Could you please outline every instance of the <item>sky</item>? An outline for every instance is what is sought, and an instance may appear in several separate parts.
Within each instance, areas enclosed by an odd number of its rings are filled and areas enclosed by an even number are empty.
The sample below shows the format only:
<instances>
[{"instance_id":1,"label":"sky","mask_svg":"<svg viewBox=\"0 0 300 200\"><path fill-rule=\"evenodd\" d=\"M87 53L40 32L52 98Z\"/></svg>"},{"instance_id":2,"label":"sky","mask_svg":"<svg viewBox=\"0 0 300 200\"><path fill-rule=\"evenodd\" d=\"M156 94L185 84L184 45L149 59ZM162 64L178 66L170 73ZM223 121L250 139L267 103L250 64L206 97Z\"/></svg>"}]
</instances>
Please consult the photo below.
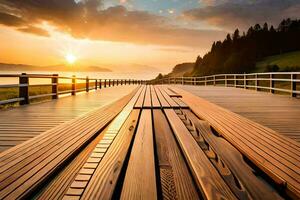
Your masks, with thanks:
<instances>
[{"instance_id":1,"label":"sky","mask_svg":"<svg viewBox=\"0 0 300 200\"><path fill-rule=\"evenodd\" d=\"M222 40L227 34L232 32L237 28L245 30L252 25L265 22L277 26L280 21L285 18L300 18L300 0L0 0L0 62L9 63L18 63L42 66L65 64L67 55L72 55L77 58L74 64L82 66L96 66L105 67L115 71L142 71L148 69L165 72L171 69L174 65L185 62L193 62L198 55L202 56L209 51L213 41Z\"/></svg>"}]
</instances>

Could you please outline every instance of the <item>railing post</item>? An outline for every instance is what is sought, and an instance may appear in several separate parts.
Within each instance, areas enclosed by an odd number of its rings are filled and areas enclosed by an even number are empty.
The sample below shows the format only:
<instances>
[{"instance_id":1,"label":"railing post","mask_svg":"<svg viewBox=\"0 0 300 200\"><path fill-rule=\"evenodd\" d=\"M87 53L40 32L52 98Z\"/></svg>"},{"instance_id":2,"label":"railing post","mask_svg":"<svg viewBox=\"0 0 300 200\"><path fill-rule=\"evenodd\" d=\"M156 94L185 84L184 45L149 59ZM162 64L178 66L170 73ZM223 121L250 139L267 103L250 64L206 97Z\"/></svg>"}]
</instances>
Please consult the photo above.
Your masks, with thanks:
<instances>
[{"instance_id":1,"label":"railing post","mask_svg":"<svg viewBox=\"0 0 300 200\"><path fill-rule=\"evenodd\" d=\"M205 75L205 86L207 86L207 77Z\"/></svg>"},{"instance_id":2,"label":"railing post","mask_svg":"<svg viewBox=\"0 0 300 200\"><path fill-rule=\"evenodd\" d=\"M184 77L182 77L182 85L184 85Z\"/></svg>"},{"instance_id":3,"label":"railing post","mask_svg":"<svg viewBox=\"0 0 300 200\"><path fill-rule=\"evenodd\" d=\"M227 79L227 75L224 76L225 82L225 87L229 86L228 85Z\"/></svg>"},{"instance_id":4,"label":"railing post","mask_svg":"<svg viewBox=\"0 0 300 200\"><path fill-rule=\"evenodd\" d=\"M217 76L213 75L213 85L216 86L216 77Z\"/></svg>"},{"instance_id":5,"label":"railing post","mask_svg":"<svg viewBox=\"0 0 300 200\"><path fill-rule=\"evenodd\" d=\"M95 80L95 90L97 90L98 86L98 82L96 78Z\"/></svg>"},{"instance_id":6,"label":"railing post","mask_svg":"<svg viewBox=\"0 0 300 200\"><path fill-rule=\"evenodd\" d=\"M102 79L100 79L99 82L99 89L102 89Z\"/></svg>"},{"instance_id":7,"label":"railing post","mask_svg":"<svg viewBox=\"0 0 300 200\"><path fill-rule=\"evenodd\" d=\"M111 85L111 80L109 78L108 83L109 88Z\"/></svg>"},{"instance_id":8,"label":"railing post","mask_svg":"<svg viewBox=\"0 0 300 200\"><path fill-rule=\"evenodd\" d=\"M273 78L274 78L273 74L270 74L270 93L274 93L273 87L274 89L274 83Z\"/></svg>"},{"instance_id":9,"label":"railing post","mask_svg":"<svg viewBox=\"0 0 300 200\"><path fill-rule=\"evenodd\" d=\"M105 78L104 83L104 88L106 88L106 86L107 80Z\"/></svg>"},{"instance_id":10,"label":"railing post","mask_svg":"<svg viewBox=\"0 0 300 200\"><path fill-rule=\"evenodd\" d=\"M296 83L297 82L293 81L297 79L297 75L295 74L291 74L291 97L297 97L297 94L293 92L296 91L297 87L296 89Z\"/></svg>"},{"instance_id":11,"label":"railing post","mask_svg":"<svg viewBox=\"0 0 300 200\"><path fill-rule=\"evenodd\" d=\"M112 86L116 85L115 84L115 79L113 79L112 82Z\"/></svg>"},{"instance_id":12,"label":"railing post","mask_svg":"<svg viewBox=\"0 0 300 200\"><path fill-rule=\"evenodd\" d=\"M76 95L76 77L74 74L72 77L72 95Z\"/></svg>"},{"instance_id":13,"label":"railing post","mask_svg":"<svg viewBox=\"0 0 300 200\"><path fill-rule=\"evenodd\" d=\"M52 81L51 80L52 84L52 94L55 94L53 95L52 95L52 99L57 99L58 97L58 74L53 74Z\"/></svg>"},{"instance_id":14,"label":"railing post","mask_svg":"<svg viewBox=\"0 0 300 200\"><path fill-rule=\"evenodd\" d=\"M234 86L236 89L237 85L237 77L238 76L234 75Z\"/></svg>"},{"instance_id":15,"label":"railing post","mask_svg":"<svg viewBox=\"0 0 300 200\"><path fill-rule=\"evenodd\" d=\"M121 79L121 85L123 85L123 79Z\"/></svg>"},{"instance_id":16,"label":"railing post","mask_svg":"<svg viewBox=\"0 0 300 200\"><path fill-rule=\"evenodd\" d=\"M87 75L86 80L86 92L89 92L89 77Z\"/></svg>"},{"instance_id":17,"label":"railing post","mask_svg":"<svg viewBox=\"0 0 300 200\"><path fill-rule=\"evenodd\" d=\"M19 85L20 83L19 92L19 97L24 99L21 102L20 100L20 105L28 104L30 103L29 98L29 79L27 75L25 74L27 73L22 73L19 78Z\"/></svg>"},{"instance_id":18,"label":"railing post","mask_svg":"<svg viewBox=\"0 0 300 200\"><path fill-rule=\"evenodd\" d=\"M244 72L244 89L246 89L247 82L246 79L246 74Z\"/></svg>"},{"instance_id":19,"label":"railing post","mask_svg":"<svg viewBox=\"0 0 300 200\"><path fill-rule=\"evenodd\" d=\"M258 91L258 87L259 83L258 80L258 76L259 75L255 74L255 90Z\"/></svg>"}]
</instances>

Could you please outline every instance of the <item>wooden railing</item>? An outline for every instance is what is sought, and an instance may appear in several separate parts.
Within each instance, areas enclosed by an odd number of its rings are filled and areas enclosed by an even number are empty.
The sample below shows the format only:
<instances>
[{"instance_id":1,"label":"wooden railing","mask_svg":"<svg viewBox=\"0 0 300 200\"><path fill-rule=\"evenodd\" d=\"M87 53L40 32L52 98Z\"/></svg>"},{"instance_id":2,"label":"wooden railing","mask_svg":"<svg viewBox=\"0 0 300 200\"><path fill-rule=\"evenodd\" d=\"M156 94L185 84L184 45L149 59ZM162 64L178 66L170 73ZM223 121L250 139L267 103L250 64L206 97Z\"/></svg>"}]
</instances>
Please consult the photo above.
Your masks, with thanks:
<instances>
[{"instance_id":1,"label":"wooden railing","mask_svg":"<svg viewBox=\"0 0 300 200\"><path fill-rule=\"evenodd\" d=\"M0 74L0 78L15 78L19 79L19 84L0 84L0 94L6 92L2 90L12 88L19 90L15 92L18 94L14 97L0 100L0 105L10 104L15 103L19 103L20 105L29 104L32 100L44 98L48 98L57 99L61 95L70 94L75 96L77 92L81 92L85 91L88 92L91 90L95 90L108 87L120 85L140 84L144 84L146 82L141 80L125 79L99 79L86 77L84 78L79 78L75 76L69 77L60 76L57 74L48 75L42 74L29 74L24 73L20 74ZM30 95L30 91L29 91L31 87L36 87L43 88L48 87L48 90L46 90L41 94ZM51 83L47 84L30 84L30 79L46 79ZM63 86L70 89L60 90L58 86ZM81 83L77 82L81 80Z\"/></svg>"},{"instance_id":2,"label":"wooden railing","mask_svg":"<svg viewBox=\"0 0 300 200\"><path fill-rule=\"evenodd\" d=\"M300 93L300 72L275 72L273 73L262 73L240 74L221 74L208 76L198 77L173 77L165 78L157 80L153 80L149 83L154 84L178 84L199 85L206 86L211 85L216 86L235 87L239 88L252 89L258 91L263 91L273 93L278 93L289 94L293 97L297 97Z\"/></svg>"}]
</instances>

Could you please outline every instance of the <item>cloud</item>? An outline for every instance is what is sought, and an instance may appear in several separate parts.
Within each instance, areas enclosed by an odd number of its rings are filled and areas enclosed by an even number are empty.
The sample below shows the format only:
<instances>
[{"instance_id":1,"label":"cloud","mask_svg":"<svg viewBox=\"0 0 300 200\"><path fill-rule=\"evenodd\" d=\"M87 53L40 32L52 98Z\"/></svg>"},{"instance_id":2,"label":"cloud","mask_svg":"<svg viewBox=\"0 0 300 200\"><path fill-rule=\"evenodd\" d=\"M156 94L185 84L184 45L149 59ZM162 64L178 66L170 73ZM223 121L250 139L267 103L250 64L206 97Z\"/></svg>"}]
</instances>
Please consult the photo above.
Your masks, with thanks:
<instances>
[{"instance_id":1,"label":"cloud","mask_svg":"<svg viewBox=\"0 0 300 200\"><path fill-rule=\"evenodd\" d=\"M14 27L21 26L25 24L25 21L24 21L20 18L13 15L8 14L4 13L1 13L0 11L0 24L8 26L12 26Z\"/></svg>"},{"instance_id":2,"label":"cloud","mask_svg":"<svg viewBox=\"0 0 300 200\"><path fill-rule=\"evenodd\" d=\"M294 18L300 17L300 0L229 0L224 0L220 3L212 0L207 0L207 6L186 11L183 14L184 18L197 21L206 22L212 25L222 28L226 30L231 30L237 28L245 29L254 24L267 22L276 25L282 20L289 17Z\"/></svg>"},{"instance_id":3,"label":"cloud","mask_svg":"<svg viewBox=\"0 0 300 200\"><path fill-rule=\"evenodd\" d=\"M39 24L46 22L59 31L67 33L76 38L87 38L95 40L102 40L143 44L171 45L176 46L189 46L206 48L210 46L212 41L223 38L226 33L222 31L210 30L203 30L182 28L178 26L173 25L168 18L152 14L146 11L128 10L122 6L117 6L106 8L103 7L101 0L28 0L0 0L0 11L4 12L8 15L20 17L17 19L10 19L6 20L4 25L10 25L7 23L15 23L17 30L29 32L35 34L47 36L46 31L39 28ZM23 20L20 24L26 24L26 28L21 28L16 24L19 19Z\"/></svg>"},{"instance_id":4,"label":"cloud","mask_svg":"<svg viewBox=\"0 0 300 200\"><path fill-rule=\"evenodd\" d=\"M31 33L36 35L43 36L47 37L50 36L48 32L45 30L41 28L32 26L29 26L25 27L16 29L22 32Z\"/></svg>"}]
</instances>

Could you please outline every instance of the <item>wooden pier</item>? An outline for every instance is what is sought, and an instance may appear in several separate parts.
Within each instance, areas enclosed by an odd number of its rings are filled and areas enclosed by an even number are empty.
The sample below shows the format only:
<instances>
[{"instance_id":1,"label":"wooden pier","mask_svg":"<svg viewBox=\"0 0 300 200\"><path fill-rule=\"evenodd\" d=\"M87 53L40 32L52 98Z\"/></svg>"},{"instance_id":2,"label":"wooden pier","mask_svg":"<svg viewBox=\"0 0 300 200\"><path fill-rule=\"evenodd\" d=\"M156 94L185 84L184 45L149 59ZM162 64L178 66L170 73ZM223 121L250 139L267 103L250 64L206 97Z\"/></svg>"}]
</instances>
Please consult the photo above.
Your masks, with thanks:
<instances>
[{"instance_id":1,"label":"wooden pier","mask_svg":"<svg viewBox=\"0 0 300 200\"><path fill-rule=\"evenodd\" d=\"M3 112L7 118L5 123L9 123L9 117L13 118L13 112L28 113L27 123L23 125L30 134L30 128L40 130L28 140L26 139L19 144L0 153L0 199L25 199L29 198L42 199L272 199L300 199L300 158L299 127L298 123L300 110L299 99L263 94L253 91L225 88L212 87L165 85L136 85L134 86L124 86L118 92L121 98L111 98L115 102L104 105L98 101L99 91L53 101L34 105L28 105ZM46 107L54 110L51 119L55 119L52 125L39 124L34 118L34 110ZM69 102L68 106L79 106L78 111L61 107L54 108L60 101L63 106L63 101ZM264 98L268 101L267 106L262 108ZM40 119L45 121L48 109ZM0 125L1 134L5 133L4 126ZM60 113L66 113L59 117L55 118ZM277 118L270 114L274 111ZM30 126L30 121L37 122ZM17 124L21 127L21 119ZM13 130L6 133L13 134ZM11 129L14 124L8 125Z\"/></svg>"}]
</instances>

